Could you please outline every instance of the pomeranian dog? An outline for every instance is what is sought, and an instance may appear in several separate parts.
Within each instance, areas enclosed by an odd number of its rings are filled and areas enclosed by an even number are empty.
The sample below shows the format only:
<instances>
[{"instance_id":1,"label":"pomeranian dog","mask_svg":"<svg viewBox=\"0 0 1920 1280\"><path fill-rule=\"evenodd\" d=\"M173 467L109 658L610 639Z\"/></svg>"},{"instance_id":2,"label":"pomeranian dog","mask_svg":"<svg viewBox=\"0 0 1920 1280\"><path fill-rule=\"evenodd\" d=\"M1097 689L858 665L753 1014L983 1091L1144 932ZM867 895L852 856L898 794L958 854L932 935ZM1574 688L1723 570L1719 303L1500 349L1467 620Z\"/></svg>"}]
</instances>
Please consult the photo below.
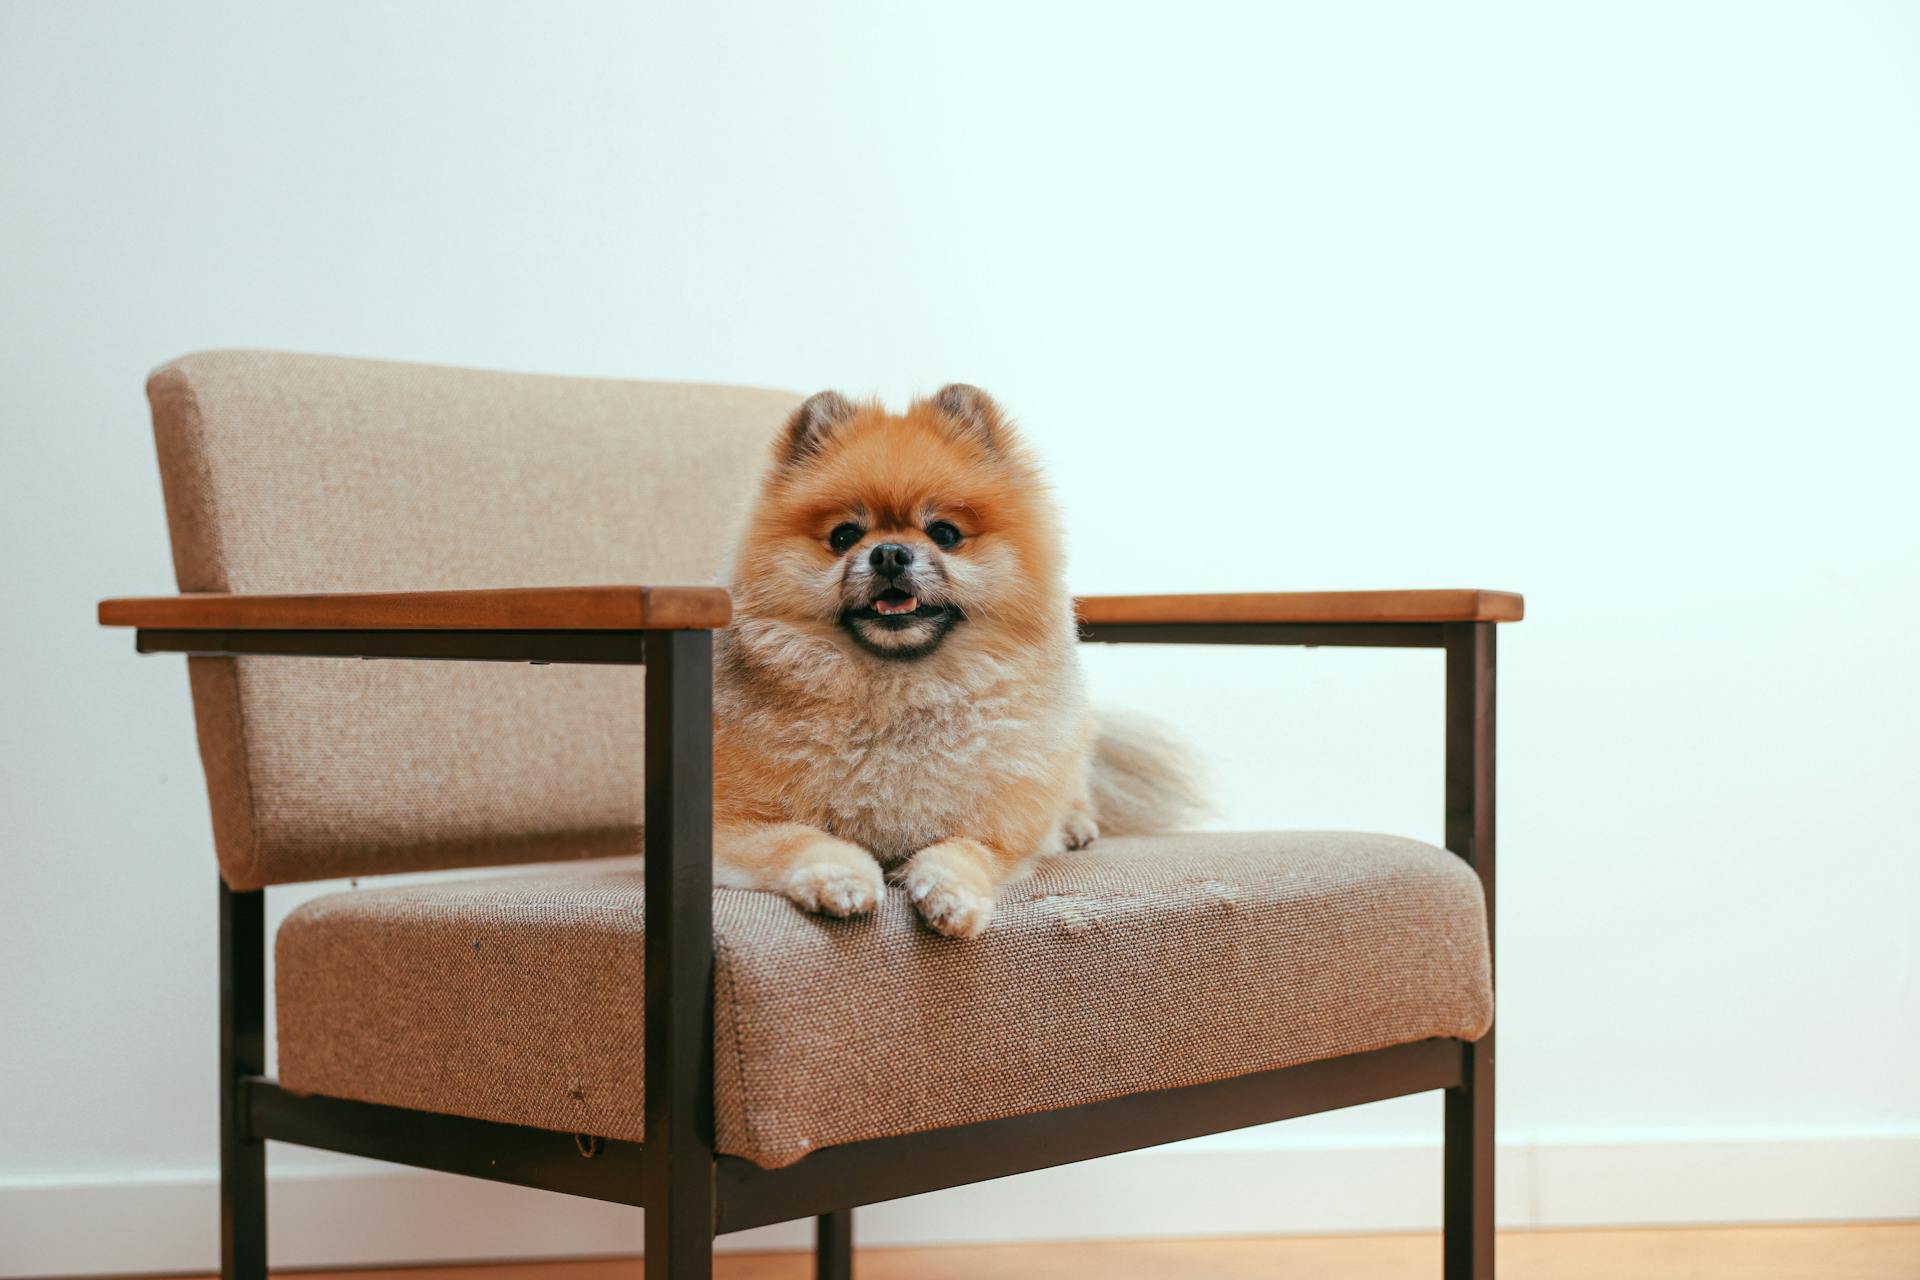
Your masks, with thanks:
<instances>
[{"instance_id":1,"label":"pomeranian dog","mask_svg":"<svg viewBox=\"0 0 1920 1280\"><path fill-rule=\"evenodd\" d=\"M988 926L1000 887L1049 854L1086 845L1100 835L1167 830L1197 808L1195 788L1178 751L1149 725L1094 716L1086 701L1058 519L1039 471L995 403L977 388L953 384L896 416L829 391L811 397L787 420L738 550L732 581L736 617L716 650L715 883L780 892L804 910L845 918L874 910L889 874L904 887L926 925L946 936L972 937Z\"/></svg>"}]
</instances>

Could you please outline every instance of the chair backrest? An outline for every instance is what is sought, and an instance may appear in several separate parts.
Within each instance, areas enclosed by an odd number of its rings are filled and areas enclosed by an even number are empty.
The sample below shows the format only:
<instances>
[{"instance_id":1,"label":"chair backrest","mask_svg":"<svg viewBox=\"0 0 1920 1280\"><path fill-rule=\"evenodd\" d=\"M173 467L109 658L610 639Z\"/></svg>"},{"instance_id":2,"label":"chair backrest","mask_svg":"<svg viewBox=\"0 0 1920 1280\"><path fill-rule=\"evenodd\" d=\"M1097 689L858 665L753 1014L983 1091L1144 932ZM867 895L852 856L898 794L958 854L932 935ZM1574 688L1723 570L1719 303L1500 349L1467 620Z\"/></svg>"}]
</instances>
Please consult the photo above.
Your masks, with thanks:
<instances>
[{"instance_id":1,"label":"chair backrest","mask_svg":"<svg viewBox=\"0 0 1920 1280\"><path fill-rule=\"evenodd\" d=\"M191 355L157 370L148 381L179 589L198 592L348 591L719 581L772 435L800 397L784 392L723 386L562 378L266 352L222 351ZM348 875L636 852L642 806L643 672L626 668L249 657L190 660L194 704L222 873L234 888Z\"/></svg>"}]
</instances>

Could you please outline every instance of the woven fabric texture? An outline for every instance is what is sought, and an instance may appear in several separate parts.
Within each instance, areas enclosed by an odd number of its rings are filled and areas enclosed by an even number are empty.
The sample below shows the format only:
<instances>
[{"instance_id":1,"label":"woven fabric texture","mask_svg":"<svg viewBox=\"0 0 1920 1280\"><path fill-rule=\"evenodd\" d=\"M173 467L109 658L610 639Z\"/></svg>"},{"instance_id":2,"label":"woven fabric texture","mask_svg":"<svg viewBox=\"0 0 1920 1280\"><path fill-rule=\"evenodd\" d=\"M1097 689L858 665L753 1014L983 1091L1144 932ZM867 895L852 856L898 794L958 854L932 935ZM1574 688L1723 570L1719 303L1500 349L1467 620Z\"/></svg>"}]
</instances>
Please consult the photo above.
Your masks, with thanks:
<instances>
[{"instance_id":1,"label":"woven fabric texture","mask_svg":"<svg viewBox=\"0 0 1920 1280\"><path fill-rule=\"evenodd\" d=\"M1033 877L1008 889L990 931L968 942L929 935L896 889L872 918L842 922L806 915L771 893L716 891L716 1148L776 1168L820 1147L1074 1105L1134 1092L1193 1084L1436 1036L1476 1038L1490 1026L1492 999L1482 893L1473 871L1449 852L1397 837L1344 833L1202 834L1110 839L1043 863ZM413 886L360 889L312 900L287 918L276 941L279 1077L296 1090L620 1139L643 1140L643 872L636 858Z\"/></svg>"},{"instance_id":2,"label":"woven fabric texture","mask_svg":"<svg viewBox=\"0 0 1920 1280\"><path fill-rule=\"evenodd\" d=\"M148 381L179 589L198 592L319 592L717 582L759 473L766 444L798 398L790 393L718 386L548 377L269 352L221 351L188 356L155 372ZM222 872L235 889L356 874L631 853L639 848L643 674L636 669L256 658L190 660L193 696Z\"/></svg>"}]
</instances>

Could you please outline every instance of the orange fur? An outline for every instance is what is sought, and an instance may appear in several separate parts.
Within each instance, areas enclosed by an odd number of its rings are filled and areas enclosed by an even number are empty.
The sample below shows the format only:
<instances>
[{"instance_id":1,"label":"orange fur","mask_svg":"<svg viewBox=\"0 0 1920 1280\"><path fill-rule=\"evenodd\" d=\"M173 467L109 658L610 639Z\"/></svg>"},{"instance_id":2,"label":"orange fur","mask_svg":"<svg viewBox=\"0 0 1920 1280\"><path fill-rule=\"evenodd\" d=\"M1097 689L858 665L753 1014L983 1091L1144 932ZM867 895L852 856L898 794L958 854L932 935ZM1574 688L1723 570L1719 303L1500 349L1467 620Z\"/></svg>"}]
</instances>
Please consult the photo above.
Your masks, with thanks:
<instances>
[{"instance_id":1,"label":"orange fur","mask_svg":"<svg viewBox=\"0 0 1920 1280\"><path fill-rule=\"evenodd\" d=\"M1037 469L991 399L958 385L912 404L903 415L822 392L796 411L775 447L775 461L748 521L733 572L735 624L722 634L716 664L716 882L783 892L804 909L855 916L877 904L883 868L903 884L930 928L967 937L987 926L998 889L1044 854L1094 838L1088 772L1095 728L1083 692L1057 516Z\"/></svg>"}]
</instances>

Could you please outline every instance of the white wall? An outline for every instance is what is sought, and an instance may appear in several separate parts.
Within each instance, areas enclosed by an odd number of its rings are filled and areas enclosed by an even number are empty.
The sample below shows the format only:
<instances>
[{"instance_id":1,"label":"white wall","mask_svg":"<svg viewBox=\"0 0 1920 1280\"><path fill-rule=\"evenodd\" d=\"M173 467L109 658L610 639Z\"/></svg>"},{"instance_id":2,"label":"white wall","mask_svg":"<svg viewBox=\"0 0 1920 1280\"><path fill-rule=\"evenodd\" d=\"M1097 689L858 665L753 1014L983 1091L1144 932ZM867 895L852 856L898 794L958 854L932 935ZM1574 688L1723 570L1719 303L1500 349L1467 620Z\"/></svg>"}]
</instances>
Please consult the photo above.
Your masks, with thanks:
<instances>
[{"instance_id":1,"label":"white wall","mask_svg":"<svg viewBox=\"0 0 1920 1280\"><path fill-rule=\"evenodd\" d=\"M538 370L904 392L963 377L999 393L1048 457L1068 512L1082 591L1473 585L1525 590L1531 618L1502 634L1502 1138L1520 1152L1598 1151L1595 1176L1516 1191L1519 1220L1920 1213L1920 842L1915 485L1920 419L1920 18L1910 6L1850 4L1225 6L18 4L0 6L0 507L6 607L0 611L0 1272L80 1267L80 1253L31 1253L22 1232L109 1192L124 1210L150 1185L204 1187L213 1157L213 866L183 673L90 625L96 597L172 589L141 383L148 367L197 347L252 345ZM1103 698L1163 712L1212 749L1227 823L1380 828L1439 837L1439 666L1428 653L1099 651L1087 655ZM1427 1098L1313 1120L1256 1140L1348 1152L1430 1143L1438 1111ZM1723 1178L1656 1155L1739 1139L1807 1193L1730 1198ZM341 1162L276 1151L276 1170L332 1170ZM1804 1168L1805 1146L1881 1154Z\"/></svg>"}]
</instances>

